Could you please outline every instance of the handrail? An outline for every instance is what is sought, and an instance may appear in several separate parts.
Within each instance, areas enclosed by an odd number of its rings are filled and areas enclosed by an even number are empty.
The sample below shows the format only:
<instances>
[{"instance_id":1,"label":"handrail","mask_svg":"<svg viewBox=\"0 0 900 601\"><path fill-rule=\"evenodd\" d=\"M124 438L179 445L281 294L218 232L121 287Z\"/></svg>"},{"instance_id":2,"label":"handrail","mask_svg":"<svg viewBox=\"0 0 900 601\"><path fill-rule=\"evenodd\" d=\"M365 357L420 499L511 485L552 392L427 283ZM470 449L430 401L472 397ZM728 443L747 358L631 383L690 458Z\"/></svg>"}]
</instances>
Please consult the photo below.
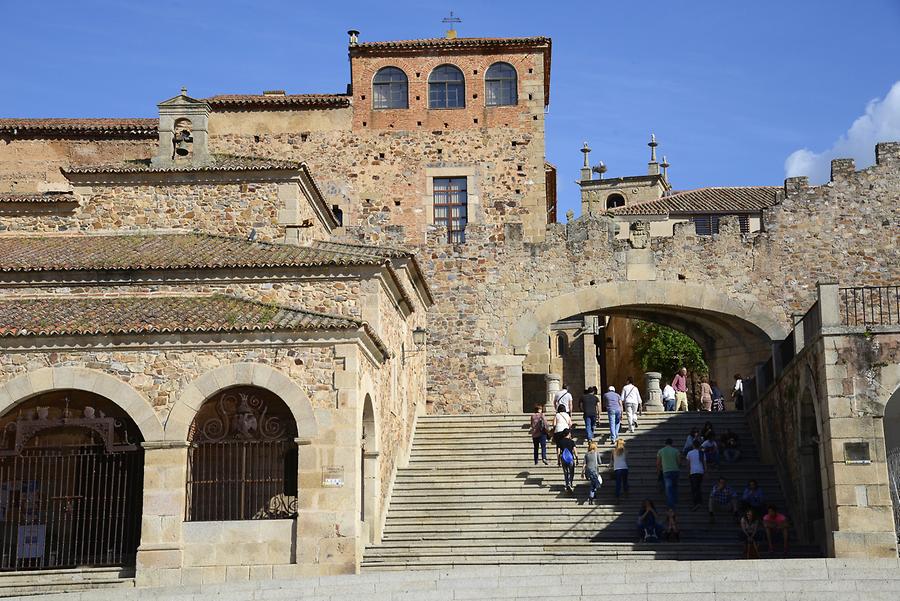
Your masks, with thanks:
<instances>
[{"instance_id":1,"label":"handrail","mask_svg":"<svg viewBox=\"0 0 900 601\"><path fill-rule=\"evenodd\" d=\"M842 324L848 326L871 325L900 325L900 285L891 285L889 286L865 286L840 288L839 292L841 320Z\"/></svg>"}]
</instances>

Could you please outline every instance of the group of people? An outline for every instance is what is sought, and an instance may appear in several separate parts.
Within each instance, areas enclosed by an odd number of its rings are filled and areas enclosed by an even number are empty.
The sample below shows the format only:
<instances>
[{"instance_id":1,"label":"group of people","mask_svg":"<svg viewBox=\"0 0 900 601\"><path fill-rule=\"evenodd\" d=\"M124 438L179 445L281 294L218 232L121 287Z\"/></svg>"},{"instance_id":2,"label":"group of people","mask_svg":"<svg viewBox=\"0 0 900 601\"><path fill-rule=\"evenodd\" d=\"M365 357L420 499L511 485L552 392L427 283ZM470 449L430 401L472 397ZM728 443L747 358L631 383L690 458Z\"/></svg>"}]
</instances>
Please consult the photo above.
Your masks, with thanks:
<instances>
[{"instance_id":1,"label":"group of people","mask_svg":"<svg viewBox=\"0 0 900 601\"><path fill-rule=\"evenodd\" d=\"M665 411L685 411L689 410L687 390L687 369L683 367L675 375L670 383L665 386L662 391L662 400ZM725 398L718 386L716 381L711 381L705 374L700 380L700 396L699 411L714 411L718 412L725 411ZM743 410L743 382L740 374L734 374L735 383L731 393L732 400L737 410Z\"/></svg>"},{"instance_id":2,"label":"group of people","mask_svg":"<svg viewBox=\"0 0 900 601\"><path fill-rule=\"evenodd\" d=\"M637 528L640 540L650 542L661 540L680 541L680 533L677 512L679 479L682 466L686 464L689 472L691 495L691 511L697 511L703 504L703 483L710 466L737 462L741 459L740 438L730 429L718 437L711 422L707 421L701 429L694 428L689 432L681 449L676 448L672 439L668 438L656 457L657 474L665 492L666 512L662 517L651 499L644 500L638 513ZM573 493L576 468L581 463L581 476L589 482L588 504L593 504L602 483L601 473L602 459L597 442L594 437L600 403L595 386L585 392L582 402L588 445L583 457L579 457L577 446L573 436L574 425L570 410L572 401L571 393L564 389L557 396L556 412L551 425L543 411L543 405L536 405L530 421L529 432L533 438L534 464L541 460L547 466L547 443L551 436L557 450L556 459L563 472L565 491ZM719 477L711 488L706 505L710 523L716 522L716 513L724 509L729 510L740 527L739 537L745 546L745 557L758 557L758 542L764 534L772 552L774 535L780 534L785 553L788 546L788 520L774 505L768 504L756 480L750 480L740 496L731 488L724 477ZM637 428L641 403L640 394L629 377L620 395L611 387L603 396L609 420L616 499L628 494L628 459L624 440L618 436L623 413L627 416L630 432Z\"/></svg>"}]
</instances>

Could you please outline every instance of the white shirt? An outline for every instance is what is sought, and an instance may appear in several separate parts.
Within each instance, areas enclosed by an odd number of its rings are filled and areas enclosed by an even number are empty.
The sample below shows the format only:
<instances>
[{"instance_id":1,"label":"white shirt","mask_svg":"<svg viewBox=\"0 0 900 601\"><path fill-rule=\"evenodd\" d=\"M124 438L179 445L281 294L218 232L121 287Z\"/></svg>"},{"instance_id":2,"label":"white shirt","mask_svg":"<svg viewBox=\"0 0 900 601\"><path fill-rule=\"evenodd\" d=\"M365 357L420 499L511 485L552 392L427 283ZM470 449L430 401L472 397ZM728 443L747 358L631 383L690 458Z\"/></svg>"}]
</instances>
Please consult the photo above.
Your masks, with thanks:
<instances>
[{"instance_id":1,"label":"white shirt","mask_svg":"<svg viewBox=\"0 0 900 601\"><path fill-rule=\"evenodd\" d=\"M563 388L555 394L554 401L554 408L558 408L559 404L563 404L566 408L567 413L571 411L572 396L567 389Z\"/></svg>"},{"instance_id":2,"label":"white shirt","mask_svg":"<svg viewBox=\"0 0 900 601\"><path fill-rule=\"evenodd\" d=\"M560 432L571 427L571 420L570 416L566 413L557 413L555 419L555 425L554 423L555 432Z\"/></svg>"},{"instance_id":3,"label":"white shirt","mask_svg":"<svg viewBox=\"0 0 900 601\"><path fill-rule=\"evenodd\" d=\"M743 390L742 384L742 380L741 379L737 379L736 381L735 379L734 391L742 394Z\"/></svg>"},{"instance_id":4,"label":"white shirt","mask_svg":"<svg viewBox=\"0 0 900 601\"><path fill-rule=\"evenodd\" d=\"M664 388L662 392L662 398L669 400L675 400L676 397L674 388L668 383Z\"/></svg>"},{"instance_id":5,"label":"white shirt","mask_svg":"<svg viewBox=\"0 0 900 601\"><path fill-rule=\"evenodd\" d=\"M690 474L703 474L705 471L700 451L697 449L693 449L687 453L687 457L690 467Z\"/></svg>"},{"instance_id":6,"label":"white shirt","mask_svg":"<svg viewBox=\"0 0 900 601\"><path fill-rule=\"evenodd\" d=\"M640 405L642 402L639 391L635 385L631 384L627 384L623 387L621 395L623 404Z\"/></svg>"},{"instance_id":7,"label":"white shirt","mask_svg":"<svg viewBox=\"0 0 900 601\"><path fill-rule=\"evenodd\" d=\"M626 458L627 452L618 455L613 451L613 470L628 469L627 461Z\"/></svg>"}]
</instances>

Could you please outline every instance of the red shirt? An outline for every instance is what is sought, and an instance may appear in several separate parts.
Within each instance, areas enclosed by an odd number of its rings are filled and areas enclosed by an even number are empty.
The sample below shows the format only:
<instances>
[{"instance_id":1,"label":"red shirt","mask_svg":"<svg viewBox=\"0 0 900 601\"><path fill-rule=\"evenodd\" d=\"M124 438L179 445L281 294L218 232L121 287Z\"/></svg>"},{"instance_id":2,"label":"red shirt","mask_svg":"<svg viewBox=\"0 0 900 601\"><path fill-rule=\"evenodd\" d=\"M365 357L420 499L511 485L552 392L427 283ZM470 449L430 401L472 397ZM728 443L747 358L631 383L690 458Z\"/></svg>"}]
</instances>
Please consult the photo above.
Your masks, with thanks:
<instances>
[{"instance_id":1,"label":"red shirt","mask_svg":"<svg viewBox=\"0 0 900 601\"><path fill-rule=\"evenodd\" d=\"M687 392L686 383L686 377L680 374L676 374L672 382L672 386L676 392Z\"/></svg>"},{"instance_id":2,"label":"red shirt","mask_svg":"<svg viewBox=\"0 0 900 601\"><path fill-rule=\"evenodd\" d=\"M772 524L776 526L781 526L787 521L785 516L781 513L777 513L774 517L767 513L763 518L764 523Z\"/></svg>"}]
</instances>

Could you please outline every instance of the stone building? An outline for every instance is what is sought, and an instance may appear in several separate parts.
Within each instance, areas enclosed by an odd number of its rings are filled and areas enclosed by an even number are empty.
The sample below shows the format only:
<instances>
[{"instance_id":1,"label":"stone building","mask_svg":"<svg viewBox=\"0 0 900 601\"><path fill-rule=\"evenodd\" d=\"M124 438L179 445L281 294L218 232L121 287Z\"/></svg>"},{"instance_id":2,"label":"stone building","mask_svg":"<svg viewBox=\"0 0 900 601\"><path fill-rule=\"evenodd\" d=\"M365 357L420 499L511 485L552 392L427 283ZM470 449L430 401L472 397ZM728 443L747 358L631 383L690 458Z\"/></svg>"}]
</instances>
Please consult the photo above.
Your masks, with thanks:
<instances>
[{"instance_id":1,"label":"stone building","mask_svg":"<svg viewBox=\"0 0 900 601\"><path fill-rule=\"evenodd\" d=\"M544 111L550 100L549 38L454 38L365 43L351 30L349 88L342 94L224 94L198 100L183 92L159 105L159 119L90 120L0 119L0 312L0 398L10 460L18 466L46 436L17 440L21 433L79 426L92 441L134 458L129 477L142 477L142 514L130 510L118 562L129 551L141 582L188 582L355 570L364 541L376 540L395 469L405 458L417 413L520 413L527 403L544 400L558 362L558 333L579 341L583 382L598 377L588 360L608 344L598 325L639 318L672 326L697 339L719 381L776 368L773 357L817 298L817 282L837 279L842 286L896 286L900 278L897 196L900 185L900 144L878 144L876 165L862 171L836 160L831 183L813 188L801 178L740 194L713 189L673 193L662 161L638 179L592 180L586 153L583 194L622 194L623 206L589 210L556 224L555 169L544 160ZM818 534L832 554L890 554L885 458L872 462L872 503L849 510L847 496L834 497ZM276 469L256 478L204 471L225 430L232 449L283 447ZM854 479L821 449L819 492L824 495ZM873 411L871 430L843 430L842 436L883 448L884 397ZM259 502L236 510L223 499L248 499L238 481L269 482ZM818 413L823 450L830 441L827 422L839 417L829 410ZM709 231L696 228L697 215L709 216ZM216 497L214 481L236 482Z\"/></svg>"}]
</instances>

